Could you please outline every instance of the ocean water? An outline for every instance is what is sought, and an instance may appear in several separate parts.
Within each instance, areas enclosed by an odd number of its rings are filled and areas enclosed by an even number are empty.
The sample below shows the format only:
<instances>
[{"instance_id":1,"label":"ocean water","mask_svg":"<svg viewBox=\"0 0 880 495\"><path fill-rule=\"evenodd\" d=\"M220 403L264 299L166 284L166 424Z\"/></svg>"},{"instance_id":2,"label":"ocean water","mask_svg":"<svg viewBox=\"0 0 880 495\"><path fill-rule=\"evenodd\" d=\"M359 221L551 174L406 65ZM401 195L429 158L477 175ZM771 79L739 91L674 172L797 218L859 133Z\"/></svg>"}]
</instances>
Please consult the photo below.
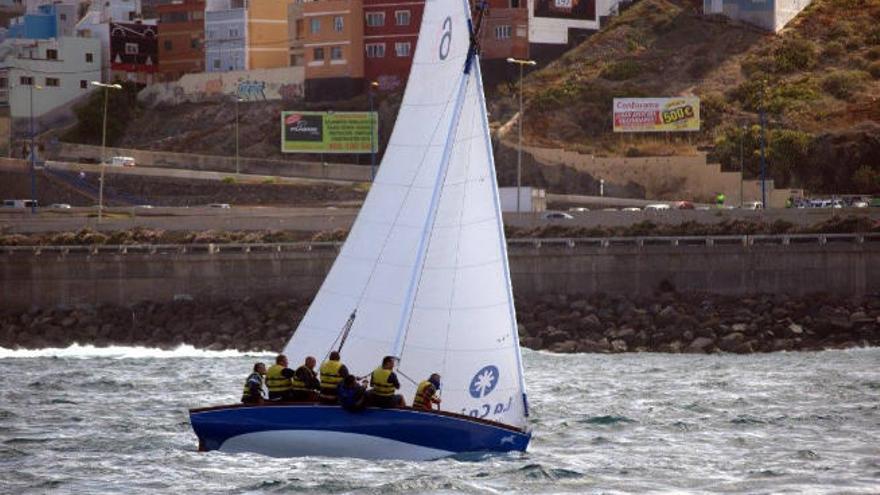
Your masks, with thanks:
<instances>
[{"instance_id":1,"label":"ocean water","mask_svg":"<svg viewBox=\"0 0 880 495\"><path fill-rule=\"evenodd\" d=\"M128 494L187 493L696 493L880 493L880 349L751 355L562 355L525 351L525 363L532 413L533 441L527 453L420 462L312 458L274 459L249 454L199 453L186 415L187 408L236 401L252 363L270 356L182 349L174 351L134 348L74 348L33 351L0 351L0 493L124 493Z\"/></svg>"}]
</instances>

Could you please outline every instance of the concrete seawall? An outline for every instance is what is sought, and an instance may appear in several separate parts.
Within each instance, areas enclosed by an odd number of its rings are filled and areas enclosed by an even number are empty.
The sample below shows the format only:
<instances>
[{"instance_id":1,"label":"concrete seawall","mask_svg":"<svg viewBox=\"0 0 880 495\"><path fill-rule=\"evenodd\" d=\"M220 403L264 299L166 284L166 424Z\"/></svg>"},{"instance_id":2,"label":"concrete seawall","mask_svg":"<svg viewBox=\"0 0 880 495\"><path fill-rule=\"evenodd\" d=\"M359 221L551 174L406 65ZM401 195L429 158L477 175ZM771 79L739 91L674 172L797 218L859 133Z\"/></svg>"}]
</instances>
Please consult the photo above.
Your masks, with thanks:
<instances>
[{"instance_id":1,"label":"concrete seawall","mask_svg":"<svg viewBox=\"0 0 880 495\"><path fill-rule=\"evenodd\" d=\"M648 294L662 285L671 284L680 291L703 291L734 295L760 292L799 295L822 291L841 296L859 296L880 291L880 234L843 235L649 238L511 241L509 251L514 290L517 297L530 297L544 293L583 294L602 292L609 294ZM318 290L337 253L336 244L293 244L160 246L0 247L0 308L110 303L128 304L140 301L166 301L178 298L213 300L271 296L310 297Z\"/></svg>"}]
</instances>

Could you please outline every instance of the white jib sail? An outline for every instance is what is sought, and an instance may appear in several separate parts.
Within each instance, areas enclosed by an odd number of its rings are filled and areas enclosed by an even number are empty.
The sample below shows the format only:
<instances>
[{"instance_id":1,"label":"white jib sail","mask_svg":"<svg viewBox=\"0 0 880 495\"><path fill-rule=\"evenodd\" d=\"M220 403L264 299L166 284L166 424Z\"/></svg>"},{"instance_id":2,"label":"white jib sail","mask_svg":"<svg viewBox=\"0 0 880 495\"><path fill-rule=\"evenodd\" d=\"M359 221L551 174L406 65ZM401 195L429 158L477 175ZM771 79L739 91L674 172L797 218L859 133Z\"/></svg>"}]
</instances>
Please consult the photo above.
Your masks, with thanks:
<instances>
[{"instance_id":1,"label":"white jib sail","mask_svg":"<svg viewBox=\"0 0 880 495\"><path fill-rule=\"evenodd\" d=\"M475 57L467 74L464 70L470 47L470 16L467 0L427 0L413 65L394 131L372 188L331 270L285 351L295 364L309 354L321 360L333 348L352 310L358 311L341 356L353 374L364 375L378 366L385 355L398 356L402 395L411 403L417 383L436 371L442 375L442 409L525 428L527 409L504 235L479 66Z\"/></svg>"}]
</instances>

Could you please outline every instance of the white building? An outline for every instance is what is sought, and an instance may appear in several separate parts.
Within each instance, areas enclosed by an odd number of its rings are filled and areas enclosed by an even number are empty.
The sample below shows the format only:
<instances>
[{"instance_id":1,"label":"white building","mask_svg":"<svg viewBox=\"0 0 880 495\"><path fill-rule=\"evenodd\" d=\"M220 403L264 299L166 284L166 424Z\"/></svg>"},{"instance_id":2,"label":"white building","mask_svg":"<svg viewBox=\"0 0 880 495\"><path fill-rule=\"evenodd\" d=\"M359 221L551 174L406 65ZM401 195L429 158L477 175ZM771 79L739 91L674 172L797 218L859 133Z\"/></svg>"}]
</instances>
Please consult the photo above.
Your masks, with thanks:
<instances>
[{"instance_id":1,"label":"white building","mask_svg":"<svg viewBox=\"0 0 880 495\"><path fill-rule=\"evenodd\" d=\"M704 0L704 14L722 14L733 19L760 27L770 31L777 32L784 28L791 20L810 4L811 0Z\"/></svg>"},{"instance_id":2,"label":"white building","mask_svg":"<svg viewBox=\"0 0 880 495\"><path fill-rule=\"evenodd\" d=\"M91 90L90 81L100 79L101 46L99 41L95 39L72 37L63 37L54 39L43 40L9 39L0 45L0 106L9 106L13 126L21 131L22 127L27 132L27 124L32 114L41 124L46 124L61 112L70 111L71 104Z\"/></svg>"},{"instance_id":3,"label":"white building","mask_svg":"<svg viewBox=\"0 0 880 495\"><path fill-rule=\"evenodd\" d=\"M529 22L529 43L533 45L569 45L569 36L572 31L599 31L601 18L615 14L620 0L597 0L593 3L586 0L528 0Z\"/></svg>"}]
</instances>

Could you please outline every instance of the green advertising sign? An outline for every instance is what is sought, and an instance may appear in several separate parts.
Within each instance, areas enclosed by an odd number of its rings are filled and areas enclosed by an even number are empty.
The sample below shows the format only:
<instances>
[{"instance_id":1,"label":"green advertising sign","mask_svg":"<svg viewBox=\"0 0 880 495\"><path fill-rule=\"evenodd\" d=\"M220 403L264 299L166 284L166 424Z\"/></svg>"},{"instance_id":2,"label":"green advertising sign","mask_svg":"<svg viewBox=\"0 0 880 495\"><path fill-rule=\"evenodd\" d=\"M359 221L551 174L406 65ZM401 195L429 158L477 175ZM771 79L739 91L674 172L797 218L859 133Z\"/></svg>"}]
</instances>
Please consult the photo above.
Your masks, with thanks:
<instances>
[{"instance_id":1,"label":"green advertising sign","mask_svg":"<svg viewBox=\"0 0 880 495\"><path fill-rule=\"evenodd\" d=\"M297 153L345 153L354 154L375 152L378 148L378 114L368 112L331 112L285 111L281 113L282 136L282 152Z\"/></svg>"}]
</instances>

